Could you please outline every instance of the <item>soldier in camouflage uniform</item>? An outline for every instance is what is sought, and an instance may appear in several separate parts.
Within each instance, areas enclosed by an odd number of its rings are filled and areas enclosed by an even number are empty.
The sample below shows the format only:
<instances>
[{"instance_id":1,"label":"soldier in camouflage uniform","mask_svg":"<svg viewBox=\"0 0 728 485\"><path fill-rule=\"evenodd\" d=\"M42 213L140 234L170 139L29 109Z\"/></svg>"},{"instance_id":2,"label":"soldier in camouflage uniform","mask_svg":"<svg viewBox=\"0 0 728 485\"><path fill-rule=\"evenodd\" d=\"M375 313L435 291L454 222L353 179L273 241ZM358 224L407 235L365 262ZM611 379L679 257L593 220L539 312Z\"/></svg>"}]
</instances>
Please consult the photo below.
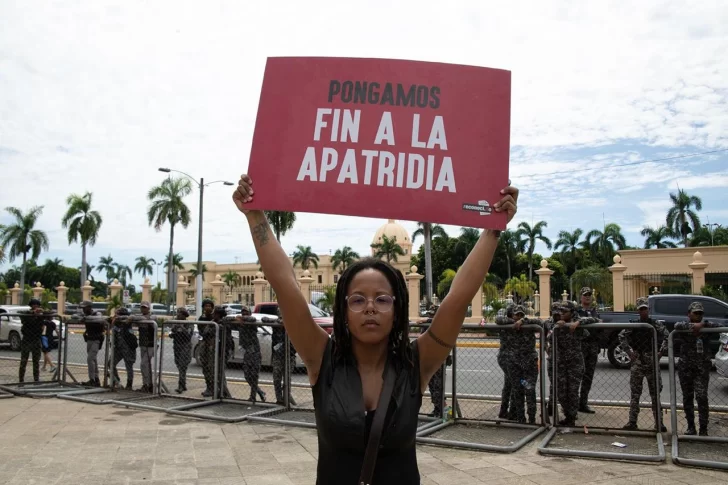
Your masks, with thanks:
<instances>
[{"instance_id":1,"label":"soldier in camouflage uniform","mask_svg":"<svg viewBox=\"0 0 728 485\"><path fill-rule=\"evenodd\" d=\"M561 320L560 312L562 303L556 301L551 304L551 316L547 319L543 323L546 334L546 347L545 352L547 360L547 373L549 381L549 396L546 408L547 422L551 422L547 418L553 414L553 410L552 406L556 403L555 395L554 394L555 388L553 380L553 372L554 366L553 354L552 349L551 350L553 330L555 323Z\"/></svg>"},{"instance_id":2,"label":"soldier in camouflage uniform","mask_svg":"<svg viewBox=\"0 0 728 485\"><path fill-rule=\"evenodd\" d=\"M497 362L503 373L503 385L501 397L501 405L499 415L499 419L515 420L515 408L512 404L511 400L512 390L509 362L509 355L511 351L512 345L513 332L503 330L499 332L499 350L497 358ZM511 304L506 307L505 316L497 316L495 322L498 325L507 325L513 323L513 313L515 305Z\"/></svg>"},{"instance_id":3,"label":"soldier in camouflage uniform","mask_svg":"<svg viewBox=\"0 0 728 485\"><path fill-rule=\"evenodd\" d=\"M206 385L206 389L202 393L202 397L212 397L214 393L215 365L215 340L216 330L214 325L198 324L201 341L198 344L200 349L198 353ZM215 306L212 299L207 298L202 300L202 307L203 313L198 319L199 322L213 321L213 311Z\"/></svg>"},{"instance_id":4,"label":"soldier in camouflage uniform","mask_svg":"<svg viewBox=\"0 0 728 485\"><path fill-rule=\"evenodd\" d=\"M585 317L579 318L576 307L572 301L562 302L561 311L561 319L555 323L553 330L556 342L557 364L557 378L558 400L562 407L565 419L558 422L563 426L575 426L575 421L578 417L579 399L579 388L584 372L584 360L582 348L582 341L589 332L581 326L599 322L595 317Z\"/></svg>"},{"instance_id":5,"label":"soldier in camouflage uniform","mask_svg":"<svg viewBox=\"0 0 728 485\"><path fill-rule=\"evenodd\" d=\"M266 399L266 394L259 388L259 375L262 362L262 357L260 345L258 338L258 327L252 324L257 322L256 318L251 316L249 309L244 306L241 311L242 312L234 317L239 322L239 342L240 346L243 351L243 361L242 365L245 378L250 388L249 401L256 402L258 395L263 403ZM277 319L264 317L262 322L267 323L277 322Z\"/></svg>"},{"instance_id":6,"label":"soldier in camouflage uniform","mask_svg":"<svg viewBox=\"0 0 728 485\"><path fill-rule=\"evenodd\" d=\"M592 330L585 335L582 341L582 348L584 368L579 395L579 412L594 414L595 411L588 406L588 397L591 388L600 350L600 332ZM588 287L583 287L580 292L581 298L581 305L577 310L579 317L590 317L599 320L599 314L592 305L592 289Z\"/></svg>"},{"instance_id":7,"label":"soldier in camouflage uniform","mask_svg":"<svg viewBox=\"0 0 728 485\"><path fill-rule=\"evenodd\" d=\"M120 377L117 368L118 363L122 360L124 360L127 375L126 390L132 390L134 371L133 366L136 360L136 350L138 346L138 341L133 332L130 316L130 311L123 307L118 309L112 319L113 345L114 352L112 365L114 384L120 384Z\"/></svg>"},{"instance_id":8,"label":"soldier in camouflage uniform","mask_svg":"<svg viewBox=\"0 0 728 485\"><path fill-rule=\"evenodd\" d=\"M173 324L170 333L170 337L173 341L174 362L178 370L178 387L175 391L179 394L187 391L186 382L186 373L192 357L191 339L194 331L194 323L179 323ZM178 307L175 319L179 321L186 321L189 316L189 312L183 307Z\"/></svg>"},{"instance_id":9,"label":"soldier in camouflage uniform","mask_svg":"<svg viewBox=\"0 0 728 485\"><path fill-rule=\"evenodd\" d=\"M689 305L688 314L689 321L683 321L675 324L675 330L692 330L692 332L678 334L681 340L680 351L680 359L678 363L678 375L682 391L684 410L688 426L685 435L696 435L694 419L694 397L698 404L699 422L699 436L708 436L709 408L708 393L710 373L712 366L710 348L710 339L719 337L718 333L700 334L699 329L721 327L721 324L703 320L704 309L700 302L693 302Z\"/></svg>"},{"instance_id":10,"label":"soldier in camouflage uniform","mask_svg":"<svg viewBox=\"0 0 728 485\"><path fill-rule=\"evenodd\" d=\"M278 321L281 325L272 329L272 339L271 337L272 351L273 383L276 396L276 404L280 405L284 405L284 391L283 380L285 368L285 337L286 333L283 324L283 319L280 311L280 307L277 308ZM292 343L290 343L289 368L292 375L296 362L296 352ZM292 397L289 391L289 403L295 405L296 401Z\"/></svg>"},{"instance_id":11,"label":"soldier in camouflage uniform","mask_svg":"<svg viewBox=\"0 0 728 485\"><path fill-rule=\"evenodd\" d=\"M151 304L147 301L142 301L140 305L141 313L141 317L136 317L147 323L139 323L138 327L140 356L141 361L140 366L143 384L139 391L141 392L152 393L154 389L152 366L155 352L156 337L153 322L157 322L156 318L150 313Z\"/></svg>"},{"instance_id":12,"label":"soldier in camouflage uniform","mask_svg":"<svg viewBox=\"0 0 728 485\"><path fill-rule=\"evenodd\" d=\"M234 355L235 345L232 333L232 328L237 326L235 320L226 320L227 314L226 308L222 306L215 306L213 312L213 321L217 322L220 326L218 350L219 350L218 359L218 375L220 382L220 396L223 398L232 398L227 385L226 374L227 365Z\"/></svg>"},{"instance_id":13,"label":"soldier in camouflage uniform","mask_svg":"<svg viewBox=\"0 0 728 485\"><path fill-rule=\"evenodd\" d=\"M659 415L661 411L659 393L658 389L662 388L660 381L656 382L655 361L653 342L653 332L648 329L624 329L619 334L620 348L629 355L631 360L630 375L630 387L631 397L629 415L629 422L622 428L626 430L638 430L637 421L640 408L640 400L643 388L643 379L647 380L649 393L652 401L653 414L655 421L655 429L658 429ZM630 323L647 323L656 329L658 353L656 358L658 362L667 349L667 340L668 334L662 322L654 320L649 317L649 307L647 298L639 298L636 303L639 314L639 319ZM662 424L660 431L666 433L666 427Z\"/></svg>"},{"instance_id":14,"label":"soldier in camouflage uniform","mask_svg":"<svg viewBox=\"0 0 728 485\"><path fill-rule=\"evenodd\" d=\"M435 417L443 417L444 387L443 365L441 365L433 375L428 384L429 389L433 406L433 411L428 415ZM426 320L423 323L421 329L421 333L424 333L430 326L439 307L440 306L432 304L428 311ZM451 358L449 355L446 362L451 362Z\"/></svg>"},{"instance_id":15,"label":"soldier in camouflage uniform","mask_svg":"<svg viewBox=\"0 0 728 485\"><path fill-rule=\"evenodd\" d=\"M538 355L536 349L536 334L534 330L528 329L521 329L521 325L535 325L542 326L542 322L538 319L525 317L526 312L523 306L519 305L513 309L514 319L508 323L514 323L514 329L511 333L509 350L506 354L507 362L511 384L511 404L515 421L522 423L527 422L524 413L524 396L526 403L529 424L535 424L536 406L536 386L538 378Z\"/></svg>"},{"instance_id":16,"label":"soldier in camouflage uniform","mask_svg":"<svg viewBox=\"0 0 728 485\"><path fill-rule=\"evenodd\" d=\"M98 364L98 354L105 340L105 326L106 320L102 318L92 318L104 316L98 311L93 311L92 301L83 301L80 306L81 310L81 314L72 316L71 323L80 322L84 324L85 328L83 336L87 346L87 364L89 380L81 384L87 386L94 386L98 387L101 385L99 377Z\"/></svg>"},{"instance_id":17,"label":"soldier in camouflage uniform","mask_svg":"<svg viewBox=\"0 0 728 485\"><path fill-rule=\"evenodd\" d=\"M40 363L42 344L42 328L47 317L43 315L40 300L34 298L29 301L30 310L20 317L21 321L21 330L22 338L20 348L19 382L23 384L24 380L28 359L32 354L33 377L35 382L39 382L40 370Z\"/></svg>"}]
</instances>

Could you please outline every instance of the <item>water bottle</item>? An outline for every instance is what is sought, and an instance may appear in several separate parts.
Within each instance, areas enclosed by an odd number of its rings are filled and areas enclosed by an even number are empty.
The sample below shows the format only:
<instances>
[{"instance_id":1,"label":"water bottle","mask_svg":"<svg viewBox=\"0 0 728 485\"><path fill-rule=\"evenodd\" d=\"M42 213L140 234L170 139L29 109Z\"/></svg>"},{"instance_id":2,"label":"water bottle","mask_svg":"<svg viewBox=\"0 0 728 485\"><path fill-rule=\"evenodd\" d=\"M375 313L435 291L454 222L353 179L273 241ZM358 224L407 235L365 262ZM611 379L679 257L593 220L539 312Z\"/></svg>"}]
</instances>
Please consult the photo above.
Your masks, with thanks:
<instances>
[{"instance_id":1,"label":"water bottle","mask_svg":"<svg viewBox=\"0 0 728 485\"><path fill-rule=\"evenodd\" d=\"M697 353L702 355L704 350L703 346L703 342L702 338L698 338L696 341L696 349Z\"/></svg>"},{"instance_id":2,"label":"water bottle","mask_svg":"<svg viewBox=\"0 0 728 485\"><path fill-rule=\"evenodd\" d=\"M453 415L453 413L452 406L447 406L444 411L444 419L449 420L447 419L452 419Z\"/></svg>"}]
</instances>

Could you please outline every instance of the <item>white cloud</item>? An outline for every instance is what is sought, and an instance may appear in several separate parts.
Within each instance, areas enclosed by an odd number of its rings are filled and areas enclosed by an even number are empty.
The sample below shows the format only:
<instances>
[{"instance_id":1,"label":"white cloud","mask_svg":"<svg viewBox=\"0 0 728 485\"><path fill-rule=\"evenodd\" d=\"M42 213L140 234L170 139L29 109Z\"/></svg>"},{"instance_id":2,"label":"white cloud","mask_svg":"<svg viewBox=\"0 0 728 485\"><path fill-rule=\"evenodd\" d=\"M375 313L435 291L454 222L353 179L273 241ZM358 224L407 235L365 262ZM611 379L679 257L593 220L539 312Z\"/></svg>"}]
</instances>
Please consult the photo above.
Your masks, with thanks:
<instances>
[{"instance_id":1,"label":"white cloud","mask_svg":"<svg viewBox=\"0 0 728 485\"><path fill-rule=\"evenodd\" d=\"M390 57L482 65L513 70L511 178L523 189L519 218L549 221L549 231L555 234L562 226L601 227L602 214L630 228L638 224L628 207L648 189L648 201L667 199L666 186L703 190L705 204L728 184L716 165L708 178L704 167L689 160L617 168L613 165L675 154L728 147L728 59L728 10L721 1L653 1L630 4L554 1L483 2L478 0L445 3L432 1L347 3L282 1L274 3L222 1L211 5L188 1L116 2L98 1L72 4L42 4L28 10L23 3L4 2L0 16L0 172L3 176L2 203L27 208L37 203L46 207L38 226L50 233L52 250L77 265L81 250L68 246L60 222L68 193L93 190L96 207L106 219L97 246L89 251L92 262L103 254L163 254L168 244L168 227L158 234L146 225L146 191L164 178L156 167L168 166L208 180L234 179L246 169L266 56L295 55ZM283 241L287 252L302 243L324 253L346 244L365 252L375 229L385 221L301 214L299 224ZM205 195L205 253L250 259L254 251L244 221L229 201L230 187L210 186ZM196 258L197 199L194 194L187 200L193 211L193 224L177 231L176 247L188 260ZM645 220L658 216L660 207L641 209Z\"/></svg>"}]
</instances>

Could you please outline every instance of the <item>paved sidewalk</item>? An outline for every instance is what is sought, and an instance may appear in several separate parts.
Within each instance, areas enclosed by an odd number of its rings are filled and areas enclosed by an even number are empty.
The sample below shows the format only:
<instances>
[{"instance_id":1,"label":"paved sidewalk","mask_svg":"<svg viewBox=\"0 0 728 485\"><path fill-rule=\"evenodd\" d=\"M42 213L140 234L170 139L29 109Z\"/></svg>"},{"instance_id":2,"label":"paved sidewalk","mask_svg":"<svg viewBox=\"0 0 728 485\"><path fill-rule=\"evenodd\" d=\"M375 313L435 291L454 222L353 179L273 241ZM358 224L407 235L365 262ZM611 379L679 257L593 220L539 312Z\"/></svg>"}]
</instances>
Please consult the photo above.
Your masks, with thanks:
<instances>
[{"instance_id":1,"label":"paved sidewalk","mask_svg":"<svg viewBox=\"0 0 728 485\"><path fill-rule=\"evenodd\" d=\"M12 485L93 484L212 485L315 484L317 441L315 431L300 428L250 424L221 424L201 420L187 419L156 412L132 410L116 406L86 404L54 399L15 398L0 400L0 483ZM509 455L466 451L426 446L418 446L418 459L424 485L489 484L493 485L648 484L681 484L704 485L728 483L728 473L680 467L669 464L652 465L592 460L544 457L537 454L535 442L516 453Z\"/></svg>"}]
</instances>

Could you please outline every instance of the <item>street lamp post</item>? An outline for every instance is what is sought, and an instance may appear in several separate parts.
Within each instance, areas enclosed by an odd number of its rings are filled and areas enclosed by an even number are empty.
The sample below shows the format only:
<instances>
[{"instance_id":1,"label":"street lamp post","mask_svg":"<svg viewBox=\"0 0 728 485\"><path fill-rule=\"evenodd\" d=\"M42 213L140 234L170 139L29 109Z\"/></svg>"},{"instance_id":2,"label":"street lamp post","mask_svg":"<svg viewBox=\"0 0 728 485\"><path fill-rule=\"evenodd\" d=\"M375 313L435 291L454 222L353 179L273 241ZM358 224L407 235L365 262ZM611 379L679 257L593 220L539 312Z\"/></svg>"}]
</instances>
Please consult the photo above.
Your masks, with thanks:
<instances>
[{"instance_id":1,"label":"street lamp post","mask_svg":"<svg viewBox=\"0 0 728 485\"><path fill-rule=\"evenodd\" d=\"M210 185L216 183L222 183L228 186L234 185L232 182L221 180L211 182L204 184L204 178L200 178L199 182L187 173L177 170L166 168L159 168L158 170L165 173L176 172L186 176L190 180L197 184L200 191L199 206L198 239L197 274L195 281L196 299L195 306L196 308L195 313L196 317L200 316L202 312L201 304L202 300L203 275L202 268L202 251L203 229L203 205L204 189L206 185Z\"/></svg>"},{"instance_id":2,"label":"street lamp post","mask_svg":"<svg viewBox=\"0 0 728 485\"><path fill-rule=\"evenodd\" d=\"M708 229L711 236L711 247L714 246L714 228L718 228L722 227L721 224L717 223L707 223L702 225Z\"/></svg>"}]
</instances>

